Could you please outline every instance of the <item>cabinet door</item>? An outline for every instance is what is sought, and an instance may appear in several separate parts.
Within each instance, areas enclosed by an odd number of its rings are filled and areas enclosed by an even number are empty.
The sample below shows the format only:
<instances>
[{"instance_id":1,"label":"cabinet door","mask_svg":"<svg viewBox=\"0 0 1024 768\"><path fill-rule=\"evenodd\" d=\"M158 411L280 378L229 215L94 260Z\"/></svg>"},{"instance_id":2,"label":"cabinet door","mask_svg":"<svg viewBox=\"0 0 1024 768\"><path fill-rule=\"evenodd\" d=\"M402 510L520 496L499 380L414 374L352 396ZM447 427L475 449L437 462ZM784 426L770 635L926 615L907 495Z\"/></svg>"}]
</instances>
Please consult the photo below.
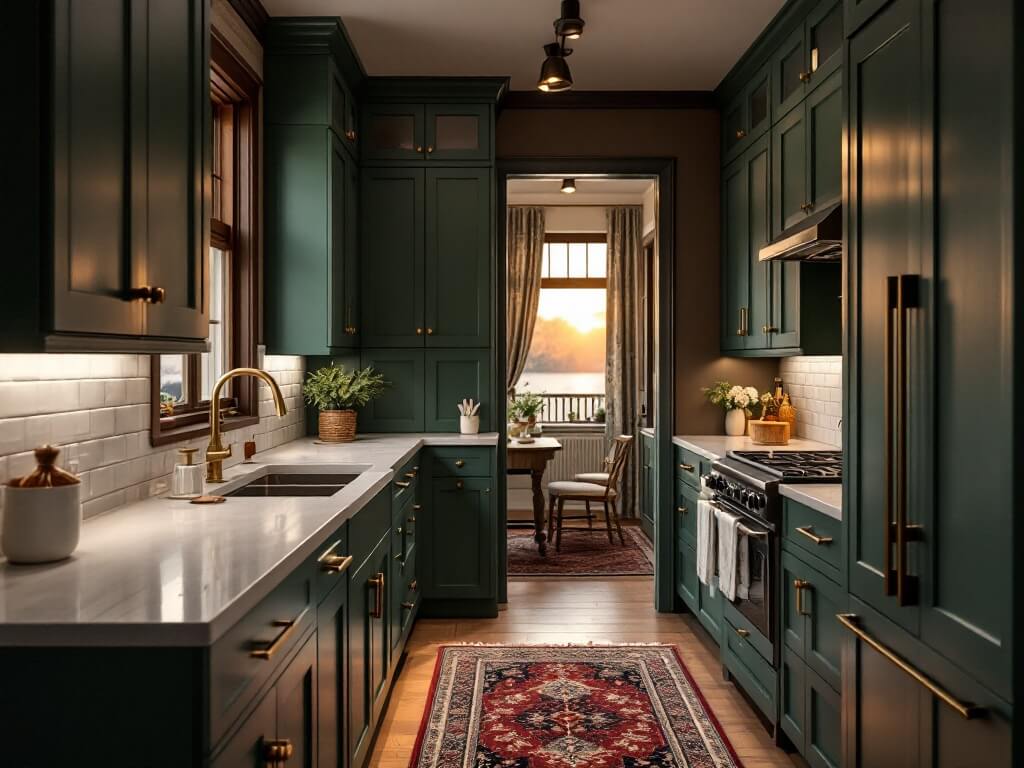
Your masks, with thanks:
<instances>
[{"instance_id":1,"label":"cabinet door","mask_svg":"<svg viewBox=\"0 0 1024 768\"><path fill-rule=\"evenodd\" d=\"M807 215L808 196L806 183L807 177L807 141L804 105L800 104L784 116L772 129L772 237L776 236L783 230L804 220Z\"/></svg>"},{"instance_id":2,"label":"cabinet door","mask_svg":"<svg viewBox=\"0 0 1024 768\"><path fill-rule=\"evenodd\" d=\"M678 594L690 611L696 613L699 609L699 600L697 592L696 558L695 549L680 537L676 538L676 589Z\"/></svg>"},{"instance_id":3,"label":"cabinet door","mask_svg":"<svg viewBox=\"0 0 1024 768\"><path fill-rule=\"evenodd\" d=\"M211 125L212 121L209 93L209 22L206 3L201 0L148 0L146 14L147 66L131 68L146 73L144 106L146 143L144 177L134 170L135 182L145 181L145 214L133 216L132 231L145 231L145 284L165 289L165 298L161 303L146 305L145 334L152 336L204 339L208 337L207 284L210 210L207 203L212 163Z\"/></svg>"},{"instance_id":4,"label":"cabinet door","mask_svg":"<svg viewBox=\"0 0 1024 768\"><path fill-rule=\"evenodd\" d=\"M487 478L433 478L430 504L423 512L427 518L426 524L420 527L420 535L427 545L420 553L425 560L425 586L424 597L439 599L489 598L494 595L495 547L494 538L495 534L491 496L491 480Z\"/></svg>"},{"instance_id":5,"label":"cabinet door","mask_svg":"<svg viewBox=\"0 0 1024 768\"><path fill-rule=\"evenodd\" d=\"M846 610L845 590L790 553L782 553L782 593L780 602L784 643L804 660L807 665L834 687L840 687L840 659L843 636L841 627L834 617Z\"/></svg>"},{"instance_id":6,"label":"cabinet door","mask_svg":"<svg viewBox=\"0 0 1024 768\"><path fill-rule=\"evenodd\" d=\"M430 105L425 106L426 136L425 140L427 159L436 161L455 160L490 160L493 154L491 134L491 106L486 104Z\"/></svg>"},{"instance_id":7,"label":"cabinet door","mask_svg":"<svg viewBox=\"0 0 1024 768\"><path fill-rule=\"evenodd\" d=\"M801 282L803 265L798 261L777 261L766 264L769 276L769 291L771 303L770 326L768 337L770 346L774 349L795 349L801 347Z\"/></svg>"},{"instance_id":8,"label":"cabinet door","mask_svg":"<svg viewBox=\"0 0 1024 768\"><path fill-rule=\"evenodd\" d=\"M331 142L330 195L328 205L330 228L330 265L328 290L330 297L327 321L329 329L329 346L342 348L355 346L352 315L352 309L348 304L348 297L353 291L348 284L349 274L346 262L357 255L349 249L350 235L349 231L350 217L349 213L350 173L349 167L352 163L339 138L328 131ZM306 303L299 301L298 306L303 307Z\"/></svg>"},{"instance_id":9,"label":"cabinet door","mask_svg":"<svg viewBox=\"0 0 1024 768\"><path fill-rule=\"evenodd\" d=\"M754 76L744 91L744 97L749 135L751 139L756 138L770 127L771 121L771 109L770 66L765 66L758 74Z\"/></svg>"},{"instance_id":10,"label":"cabinet door","mask_svg":"<svg viewBox=\"0 0 1024 768\"><path fill-rule=\"evenodd\" d=\"M370 366L382 374L388 384L381 396L372 401L360 411L358 428L365 432L422 432L424 428L424 349L363 349L361 355L361 365Z\"/></svg>"},{"instance_id":11,"label":"cabinet door","mask_svg":"<svg viewBox=\"0 0 1024 768\"><path fill-rule=\"evenodd\" d=\"M806 737L803 753L809 765L813 768L837 768L841 763L842 740L841 723L841 699L836 690L816 674L809 667L806 672L805 689ZM836 623L833 616L832 624Z\"/></svg>"},{"instance_id":12,"label":"cabinet door","mask_svg":"<svg viewBox=\"0 0 1024 768\"><path fill-rule=\"evenodd\" d=\"M349 649L349 730L350 766L362 766L367 756L383 695L386 691L388 639L387 634L387 588L390 552L389 540L386 536L376 547L364 563L351 575L349 583L349 620L348 627Z\"/></svg>"},{"instance_id":13,"label":"cabinet door","mask_svg":"<svg viewBox=\"0 0 1024 768\"><path fill-rule=\"evenodd\" d=\"M344 270L344 305L345 309L344 320L351 346L358 346L360 341L359 264L359 213L360 209L359 198L359 167L353 160L349 159L346 165L345 213Z\"/></svg>"},{"instance_id":14,"label":"cabinet door","mask_svg":"<svg viewBox=\"0 0 1024 768\"><path fill-rule=\"evenodd\" d=\"M223 746L219 747L210 764L212 768L266 768L267 764L264 755L264 742L275 738L277 733L276 714L276 692L271 688L255 708Z\"/></svg>"},{"instance_id":15,"label":"cabinet door","mask_svg":"<svg viewBox=\"0 0 1024 768\"><path fill-rule=\"evenodd\" d=\"M364 168L362 172L361 227L362 335L364 347L411 347L423 345L424 331L424 173L422 169Z\"/></svg>"},{"instance_id":16,"label":"cabinet door","mask_svg":"<svg viewBox=\"0 0 1024 768\"><path fill-rule=\"evenodd\" d=\"M767 328L770 320L768 286L769 264L760 262L758 256L760 250L770 239L771 200L770 187L771 180L769 171L770 149L769 137L765 135L753 145L744 156L747 167L748 242L749 296L749 311L747 321L748 334L744 339L746 349L763 349L770 346L770 338Z\"/></svg>"},{"instance_id":17,"label":"cabinet door","mask_svg":"<svg viewBox=\"0 0 1024 768\"><path fill-rule=\"evenodd\" d=\"M721 351L727 351L743 349L750 330L749 319L750 303L748 233L747 181L748 177L747 165L742 158L729 165L723 172L722 191L722 283Z\"/></svg>"},{"instance_id":18,"label":"cabinet door","mask_svg":"<svg viewBox=\"0 0 1024 768\"><path fill-rule=\"evenodd\" d=\"M333 577L341 579L317 608L317 664L318 698L317 713L318 731L317 752L319 768L343 768L347 765L348 745L347 741L349 709L348 646L348 599L349 587L348 573Z\"/></svg>"},{"instance_id":19,"label":"cabinet door","mask_svg":"<svg viewBox=\"0 0 1024 768\"><path fill-rule=\"evenodd\" d=\"M420 160L425 157L424 116L424 107L420 104L369 104L362 111L363 128L362 133L363 160Z\"/></svg>"},{"instance_id":20,"label":"cabinet door","mask_svg":"<svg viewBox=\"0 0 1024 768\"><path fill-rule=\"evenodd\" d=\"M492 251L491 222L493 214L491 203L491 178L489 169L431 169L426 170L425 319L426 345L438 347L487 347L490 343L490 317L492 309L490 264Z\"/></svg>"},{"instance_id":21,"label":"cabinet door","mask_svg":"<svg viewBox=\"0 0 1024 768\"><path fill-rule=\"evenodd\" d=\"M778 48L772 58L773 104L773 115L783 115L799 104L805 94L805 85L810 76L809 70L804 26L800 25L790 35Z\"/></svg>"},{"instance_id":22,"label":"cabinet door","mask_svg":"<svg viewBox=\"0 0 1024 768\"><path fill-rule=\"evenodd\" d=\"M823 0L808 16L806 22L806 32L809 55L809 70L810 74L809 87L814 88L831 74L841 68L844 35L843 20L843 4L841 0Z\"/></svg>"},{"instance_id":23,"label":"cabinet door","mask_svg":"<svg viewBox=\"0 0 1024 768\"><path fill-rule=\"evenodd\" d=\"M145 92L145 77L137 73L134 82L129 76L137 64L132 59L138 46L129 44L132 39L145 40L146 21L130 16L121 0L105 0L87 4L63 0L54 4L53 119L53 331L137 335L143 332L143 303L129 300L129 290L145 284L144 262L147 243L141 233L130 226L134 214L146 212L143 189L133 199L128 192L133 181L133 168L144 171L131 151L133 129L144 135L146 112L131 113L131 91ZM144 143L136 154L145 157ZM175 241L188 234L184 228Z\"/></svg>"},{"instance_id":24,"label":"cabinet door","mask_svg":"<svg viewBox=\"0 0 1024 768\"><path fill-rule=\"evenodd\" d=\"M654 459L654 438L644 433L641 437L641 474L640 478L641 486L640 490L641 496L640 511L641 525L649 537L653 537L653 529L655 516Z\"/></svg>"},{"instance_id":25,"label":"cabinet door","mask_svg":"<svg viewBox=\"0 0 1024 768\"><path fill-rule=\"evenodd\" d=\"M787 646L781 653L779 716L779 724L783 731L801 753L805 753L806 735L806 679L808 674L802 659Z\"/></svg>"},{"instance_id":26,"label":"cabinet door","mask_svg":"<svg viewBox=\"0 0 1024 768\"><path fill-rule=\"evenodd\" d=\"M842 189L842 72L838 72L814 89L805 101L806 145L806 196L810 212L823 210L833 204L840 202Z\"/></svg>"},{"instance_id":27,"label":"cabinet door","mask_svg":"<svg viewBox=\"0 0 1024 768\"><path fill-rule=\"evenodd\" d=\"M918 4L912 0L896 0L849 41L848 133L850 205L846 207L848 248L844 261L847 271L845 424L849 425L844 460L844 522L847 526L849 591L902 625L916 631L919 613L914 606L899 607L896 597L887 594L885 574L891 559L885 555L892 518L886 492L888 478L895 478L895 461L886 462L894 434L887 428L886 351L886 325L896 314L887 301L887 277L920 271L922 203L921 194L922 46ZM863 148L881 148L867 156Z\"/></svg>"},{"instance_id":28,"label":"cabinet door","mask_svg":"<svg viewBox=\"0 0 1024 768\"><path fill-rule=\"evenodd\" d=\"M368 647L369 651L367 661L370 671L369 675L373 705L374 721L378 720L387 690L390 654L389 629L389 590L393 588L390 571L391 554L389 538L385 538L378 546L369 560L373 571L369 585L371 605L369 613L368 634Z\"/></svg>"},{"instance_id":29,"label":"cabinet door","mask_svg":"<svg viewBox=\"0 0 1024 768\"><path fill-rule=\"evenodd\" d=\"M290 742L294 751L288 762L289 767L310 768L316 765L317 725L317 696L316 637L311 636L281 674L275 686L277 709L277 739Z\"/></svg>"},{"instance_id":30,"label":"cabinet door","mask_svg":"<svg viewBox=\"0 0 1024 768\"><path fill-rule=\"evenodd\" d=\"M425 352L425 430L429 432L459 432L460 420L457 406L466 398L482 404L479 412L481 433L488 431L492 416L488 404L491 386L491 352L487 350L440 350L430 349Z\"/></svg>"},{"instance_id":31,"label":"cabinet door","mask_svg":"<svg viewBox=\"0 0 1024 768\"><path fill-rule=\"evenodd\" d=\"M717 643L721 643L723 619L722 593L716 588L713 596L708 586L698 582L699 607L698 618Z\"/></svg>"}]
</instances>

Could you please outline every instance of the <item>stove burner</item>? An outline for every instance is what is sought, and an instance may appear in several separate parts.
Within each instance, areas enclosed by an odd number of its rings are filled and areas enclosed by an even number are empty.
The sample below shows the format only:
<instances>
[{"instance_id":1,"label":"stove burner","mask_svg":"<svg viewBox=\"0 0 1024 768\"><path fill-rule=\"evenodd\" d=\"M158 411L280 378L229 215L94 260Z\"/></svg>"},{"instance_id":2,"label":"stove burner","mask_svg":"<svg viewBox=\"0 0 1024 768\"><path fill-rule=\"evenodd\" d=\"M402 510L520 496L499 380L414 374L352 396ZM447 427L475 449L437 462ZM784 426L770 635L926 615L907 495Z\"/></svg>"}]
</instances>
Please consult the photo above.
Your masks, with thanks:
<instances>
[{"instance_id":1,"label":"stove burner","mask_svg":"<svg viewBox=\"0 0 1024 768\"><path fill-rule=\"evenodd\" d=\"M783 482L842 482L842 451L765 451L732 451L729 456L773 475Z\"/></svg>"}]
</instances>

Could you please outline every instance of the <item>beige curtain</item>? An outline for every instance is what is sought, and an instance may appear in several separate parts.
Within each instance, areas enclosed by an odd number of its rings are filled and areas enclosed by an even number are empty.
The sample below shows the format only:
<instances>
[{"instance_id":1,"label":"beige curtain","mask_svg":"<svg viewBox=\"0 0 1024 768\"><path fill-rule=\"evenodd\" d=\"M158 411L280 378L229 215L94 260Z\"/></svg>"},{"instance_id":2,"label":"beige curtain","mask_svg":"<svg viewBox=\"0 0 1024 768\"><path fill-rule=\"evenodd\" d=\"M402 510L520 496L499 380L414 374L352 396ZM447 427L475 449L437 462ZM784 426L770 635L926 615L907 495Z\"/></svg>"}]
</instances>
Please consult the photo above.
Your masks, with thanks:
<instances>
[{"instance_id":1,"label":"beige curtain","mask_svg":"<svg viewBox=\"0 0 1024 768\"><path fill-rule=\"evenodd\" d=\"M642 215L640 206L608 208L606 212L608 273L606 320L606 428L609 439L620 434L635 435L628 464L621 480L620 514L634 516L638 472L639 438L639 390L641 378L639 366L643 324L640 303L643 288L642 245Z\"/></svg>"},{"instance_id":2,"label":"beige curtain","mask_svg":"<svg viewBox=\"0 0 1024 768\"><path fill-rule=\"evenodd\" d=\"M523 371L526 362L535 325L539 299L545 227L545 212L543 207L517 207L507 208L507 271L508 277L506 310L507 356L507 390L511 392Z\"/></svg>"}]
</instances>

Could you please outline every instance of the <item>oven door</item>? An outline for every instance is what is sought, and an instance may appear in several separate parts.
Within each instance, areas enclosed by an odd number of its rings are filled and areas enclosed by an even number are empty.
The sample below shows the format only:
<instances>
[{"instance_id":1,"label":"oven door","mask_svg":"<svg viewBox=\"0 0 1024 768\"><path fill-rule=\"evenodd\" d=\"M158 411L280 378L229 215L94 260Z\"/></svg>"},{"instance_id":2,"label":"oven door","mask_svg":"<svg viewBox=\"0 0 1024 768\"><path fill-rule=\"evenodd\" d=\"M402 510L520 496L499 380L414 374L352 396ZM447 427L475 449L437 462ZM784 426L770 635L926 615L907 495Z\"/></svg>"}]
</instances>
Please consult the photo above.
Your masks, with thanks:
<instances>
[{"instance_id":1,"label":"oven door","mask_svg":"<svg viewBox=\"0 0 1024 768\"><path fill-rule=\"evenodd\" d=\"M749 589L747 598L738 597L731 604L758 629L768 643L774 646L772 626L774 607L774 582L776 570L775 539L775 532L761 520L748 514L737 506L724 499L719 498L714 502L719 508L740 516L741 523L747 534L749 558Z\"/></svg>"}]
</instances>

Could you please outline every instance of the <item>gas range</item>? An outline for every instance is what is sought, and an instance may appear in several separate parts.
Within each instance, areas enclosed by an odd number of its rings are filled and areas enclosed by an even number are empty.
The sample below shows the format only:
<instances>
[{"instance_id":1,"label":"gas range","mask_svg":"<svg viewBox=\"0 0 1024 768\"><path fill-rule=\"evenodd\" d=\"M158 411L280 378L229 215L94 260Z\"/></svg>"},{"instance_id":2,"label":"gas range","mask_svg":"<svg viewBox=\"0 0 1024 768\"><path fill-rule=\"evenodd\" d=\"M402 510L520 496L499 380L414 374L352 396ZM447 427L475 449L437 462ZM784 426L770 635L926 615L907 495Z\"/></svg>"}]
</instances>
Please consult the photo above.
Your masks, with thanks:
<instances>
[{"instance_id":1,"label":"gas range","mask_svg":"<svg viewBox=\"0 0 1024 768\"><path fill-rule=\"evenodd\" d=\"M842 451L780 451L762 450L758 451L732 451L724 458L713 462L711 473L704 477L705 484L720 499L732 507L761 519L774 528L778 525L781 515L781 503L778 489L779 483L839 483L842 479Z\"/></svg>"}]
</instances>

